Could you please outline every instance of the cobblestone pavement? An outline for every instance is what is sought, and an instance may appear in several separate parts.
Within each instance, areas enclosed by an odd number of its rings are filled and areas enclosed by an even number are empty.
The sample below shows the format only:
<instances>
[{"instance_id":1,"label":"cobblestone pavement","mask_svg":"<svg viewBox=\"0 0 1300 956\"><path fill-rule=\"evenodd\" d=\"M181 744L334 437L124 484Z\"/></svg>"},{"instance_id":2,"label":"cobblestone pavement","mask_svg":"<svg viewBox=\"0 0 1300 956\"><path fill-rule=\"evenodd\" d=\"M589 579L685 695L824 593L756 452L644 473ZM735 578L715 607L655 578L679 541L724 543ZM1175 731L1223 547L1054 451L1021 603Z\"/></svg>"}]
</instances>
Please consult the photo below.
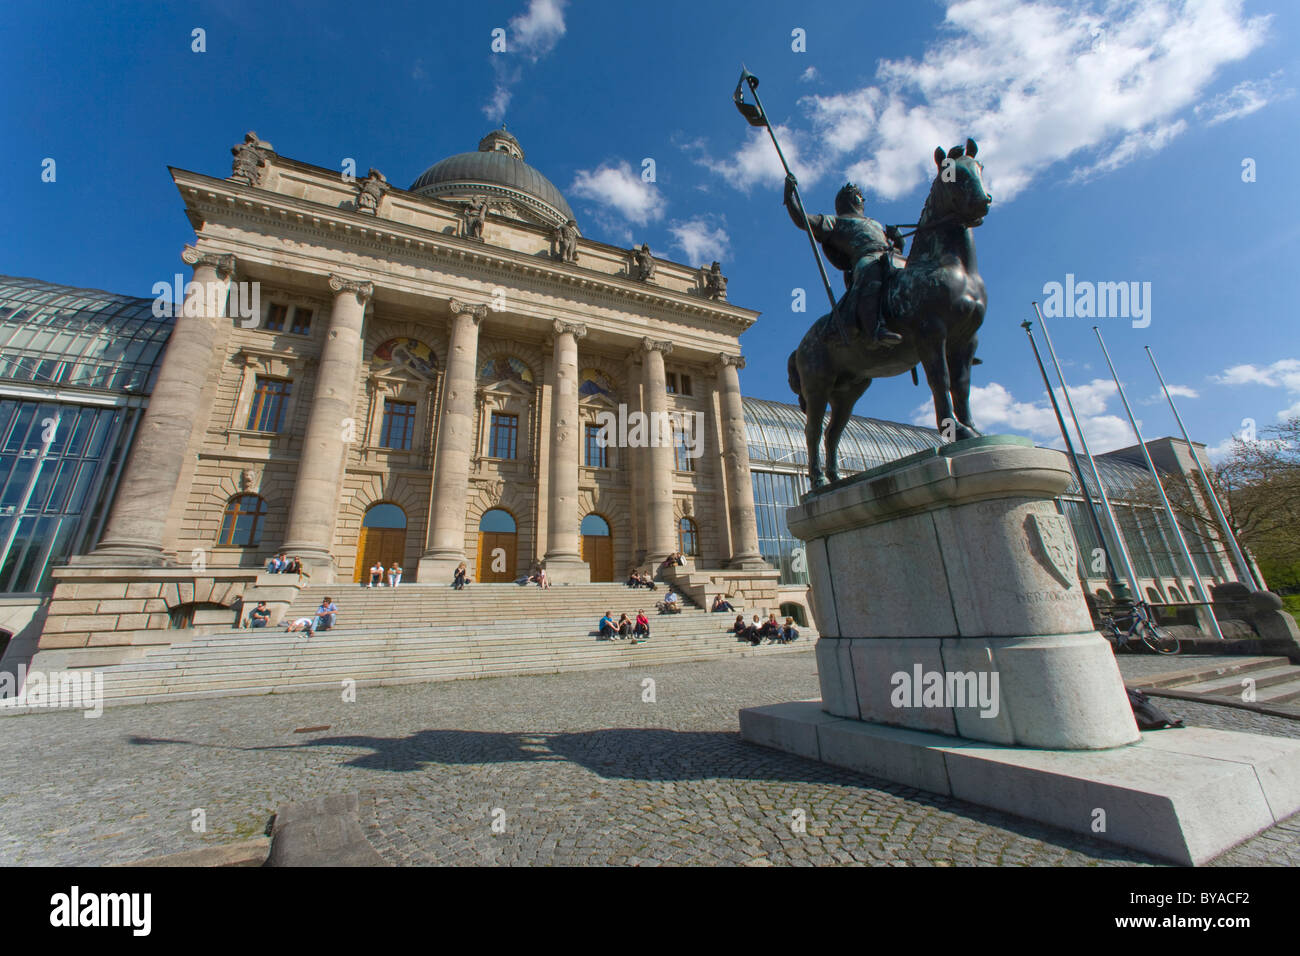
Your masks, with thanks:
<instances>
[{"instance_id":1,"label":"cobblestone pavement","mask_svg":"<svg viewBox=\"0 0 1300 956\"><path fill-rule=\"evenodd\" d=\"M0 865L120 863L259 835L277 805L329 794L360 791L368 840L394 863L834 864L951 865L1104 865L1153 863L1149 858L1045 826L746 744L737 735L737 711L742 707L819 695L811 652L693 664L361 689L354 704L334 692L218 699L111 708L98 720L57 712L0 718ZM1300 865L1300 818L1293 818L1220 857L1219 864ZM1169 709L1194 724L1300 737L1300 723L1215 706L1169 701ZM203 810L206 832L194 833L195 810ZM324 732L293 733L315 725L330 725ZM653 677L653 703L642 682Z\"/></svg>"}]
</instances>

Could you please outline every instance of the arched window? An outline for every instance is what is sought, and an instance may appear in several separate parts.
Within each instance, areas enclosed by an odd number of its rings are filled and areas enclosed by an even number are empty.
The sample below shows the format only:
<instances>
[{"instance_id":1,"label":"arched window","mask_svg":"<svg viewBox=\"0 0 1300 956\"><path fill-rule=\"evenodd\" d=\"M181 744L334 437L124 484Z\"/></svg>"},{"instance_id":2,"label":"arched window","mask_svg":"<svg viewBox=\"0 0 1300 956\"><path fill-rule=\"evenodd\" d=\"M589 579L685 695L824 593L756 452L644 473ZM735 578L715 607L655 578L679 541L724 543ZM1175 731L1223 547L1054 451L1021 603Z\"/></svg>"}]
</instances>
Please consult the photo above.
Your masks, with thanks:
<instances>
[{"instance_id":1,"label":"arched window","mask_svg":"<svg viewBox=\"0 0 1300 956\"><path fill-rule=\"evenodd\" d=\"M480 521L479 528L480 532L499 533L516 533L516 522L511 514L503 509L492 509L485 512Z\"/></svg>"},{"instance_id":2,"label":"arched window","mask_svg":"<svg viewBox=\"0 0 1300 956\"><path fill-rule=\"evenodd\" d=\"M1170 601L1176 603L1184 603L1184 598L1178 587L1174 586L1170 586L1167 590L1169 595Z\"/></svg>"},{"instance_id":3,"label":"arched window","mask_svg":"<svg viewBox=\"0 0 1300 956\"><path fill-rule=\"evenodd\" d=\"M606 537L610 535L610 528L608 522L598 514L590 513L583 518L580 527L580 534L584 536L595 536Z\"/></svg>"},{"instance_id":4,"label":"arched window","mask_svg":"<svg viewBox=\"0 0 1300 956\"><path fill-rule=\"evenodd\" d=\"M402 509L394 504L385 502L374 505L368 509L363 518L363 527L369 528L392 529L404 529L406 525L406 517Z\"/></svg>"},{"instance_id":5,"label":"arched window","mask_svg":"<svg viewBox=\"0 0 1300 956\"><path fill-rule=\"evenodd\" d=\"M265 502L259 495L245 494L232 497L227 504L217 544L221 546L255 546L259 544L266 511Z\"/></svg>"},{"instance_id":6,"label":"arched window","mask_svg":"<svg viewBox=\"0 0 1300 956\"><path fill-rule=\"evenodd\" d=\"M696 523L690 517L682 517L679 522L679 550L685 556L698 556L698 539Z\"/></svg>"},{"instance_id":7,"label":"arched window","mask_svg":"<svg viewBox=\"0 0 1300 956\"><path fill-rule=\"evenodd\" d=\"M1146 591L1149 603L1154 605L1165 603L1158 590L1153 587L1148 587Z\"/></svg>"},{"instance_id":8,"label":"arched window","mask_svg":"<svg viewBox=\"0 0 1300 956\"><path fill-rule=\"evenodd\" d=\"M807 627L807 618L805 609L803 605L795 602L781 603L779 610L782 617L792 617L796 625L802 627Z\"/></svg>"}]
</instances>

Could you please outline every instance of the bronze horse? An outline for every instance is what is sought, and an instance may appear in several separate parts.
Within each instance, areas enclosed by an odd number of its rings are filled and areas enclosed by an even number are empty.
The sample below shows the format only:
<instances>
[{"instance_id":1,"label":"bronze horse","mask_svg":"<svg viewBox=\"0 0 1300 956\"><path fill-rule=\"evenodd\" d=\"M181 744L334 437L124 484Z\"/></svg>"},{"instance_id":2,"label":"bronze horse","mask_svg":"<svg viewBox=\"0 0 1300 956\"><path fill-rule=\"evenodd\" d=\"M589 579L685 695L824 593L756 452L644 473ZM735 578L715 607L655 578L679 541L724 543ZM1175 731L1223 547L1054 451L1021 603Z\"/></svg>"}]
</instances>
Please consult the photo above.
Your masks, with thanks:
<instances>
[{"instance_id":1,"label":"bronze horse","mask_svg":"<svg viewBox=\"0 0 1300 956\"><path fill-rule=\"evenodd\" d=\"M937 147L933 156L939 169L918 222L908 258L893 256L894 268L885 283L883 307L886 327L902 336L902 342L891 348L878 348L872 337L875 316L837 316L840 332L833 331L830 313L814 323L788 360L789 383L805 413L809 474L813 488L838 479L838 443L856 402L875 378L897 376L922 365L933 395L937 425L947 441L978 437L969 408L970 375L987 301L985 286L979 275L971 229L981 224L993 201L982 183L982 164L976 160L977 144L972 139L946 153ZM826 470L823 475L819 453L827 404L831 417L825 427Z\"/></svg>"}]
</instances>

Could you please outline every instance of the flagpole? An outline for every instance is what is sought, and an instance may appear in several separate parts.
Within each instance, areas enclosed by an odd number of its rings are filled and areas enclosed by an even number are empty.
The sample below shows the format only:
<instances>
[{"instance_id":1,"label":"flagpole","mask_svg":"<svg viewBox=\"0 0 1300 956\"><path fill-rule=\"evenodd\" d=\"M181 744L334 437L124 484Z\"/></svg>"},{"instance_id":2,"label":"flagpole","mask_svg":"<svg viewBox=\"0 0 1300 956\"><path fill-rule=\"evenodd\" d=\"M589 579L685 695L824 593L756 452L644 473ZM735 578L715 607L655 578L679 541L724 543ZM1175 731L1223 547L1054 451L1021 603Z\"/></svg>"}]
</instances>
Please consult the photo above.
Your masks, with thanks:
<instances>
[{"instance_id":1,"label":"flagpole","mask_svg":"<svg viewBox=\"0 0 1300 956\"><path fill-rule=\"evenodd\" d=\"M1187 564L1203 601L1209 606L1209 595L1196 568L1185 540L1164 490L1161 480L1147 449L1141 433L1098 327L1094 325L1093 330L1100 344L1135 435L1147 466L1153 477L1166 513L1169 518L1183 557ZM1209 607L1209 617L1215 634L1220 640L1225 639L1213 612L1213 607Z\"/></svg>"},{"instance_id":2,"label":"flagpole","mask_svg":"<svg viewBox=\"0 0 1300 956\"><path fill-rule=\"evenodd\" d=\"M1195 462L1204 477L1207 492L1218 521L1228 541L1238 566L1239 573L1245 572L1241 576L1242 583L1248 583L1254 588L1258 589L1258 583L1255 579L1253 572L1240 547L1237 539L1222 509L1209 477L1209 471L1201 460L1198 452L1190 437L1150 347L1145 348L1169 404Z\"/></svg>"},{"instance_id":3,"label":"flagpole","mask_svg":"<svg viewBox=\"0 0 1300 956\"><path fill-rule=\"evenodd\" d=\"M1054 412L1082 493L1087 505L1087 509L1102 549L1106 565L1106 576L1114 590L1119 583L1106 537L1096 512L1096 507L1083 475L1078 457L1064 421L1060 408L1053 391L1035 339L1032 333L1032 324L1028 319L1021 323L1030 342Z\"/></svg>"},{"instance_id":4,"label":"flagpole","mask_svg":"<svg viewBox=\"0 0 1300 956\"><path fill-rule=\"evenodd\" d=\"M1107 519L1124 565L1123 569L1131 590L1131 601L1141 601L1142 597L1136 574L1122 534L1121 533L1111 504L1088 446L1085 435L1073 405L1068 388L1047 327L1037 303L1035 300L1032 305L1038 318L1069 410L1083 450L1090 467Z\"/></svg>"}]
</instances>

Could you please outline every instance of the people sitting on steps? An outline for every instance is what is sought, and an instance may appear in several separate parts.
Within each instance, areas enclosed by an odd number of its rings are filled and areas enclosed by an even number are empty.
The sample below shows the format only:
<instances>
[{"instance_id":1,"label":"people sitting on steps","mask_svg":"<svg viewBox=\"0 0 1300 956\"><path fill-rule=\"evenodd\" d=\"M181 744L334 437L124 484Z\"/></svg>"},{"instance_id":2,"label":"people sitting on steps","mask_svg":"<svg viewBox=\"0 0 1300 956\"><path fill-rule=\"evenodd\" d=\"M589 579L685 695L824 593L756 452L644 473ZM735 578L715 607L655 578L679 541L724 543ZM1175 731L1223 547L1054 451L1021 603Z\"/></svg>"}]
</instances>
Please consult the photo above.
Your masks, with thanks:
<instances>
[{"instance_id":1,"label":"people sitting on steps","mask_svg":"<svg viewBox=\"0 0 1300 956\"><path fill-rule=\"evenodd\" d=\"M264 628L268 626L271 614L270 610L265 601L259 601L258 605L249 613L249 625L253 628Z\"/></svg>"},{"instance_id":2,"label":"people sitting on steps","mask_svg":"<svg viewBox=\"0 0 1300 956\"><path fill-rule=\"evenodd\" d=\"M333 625L338 609L330 597L326 596L322 600L316 614L311 623L311 631L316 632L329 630Z\"/></svg>"},{"instance_id":3,"label":"people sitting on steps","mask_svg":"<svg viewBox=\"0 0 1300 956\"><path fill-rule=\"evenodd\" d=\"M399 562L395 562L388 568L388 579L389 587L394 589L398 587L402 580L403 569Z\"/></svg>"},{"instance_id":4,"label":"people sitting on steps","mask_svg":"<svg viewBox=\"0 0 1300 956\"><path fill-rule=\"evenodd\" d=\"M633 623L626 613L622 613L617 624L617 631L620 639L630 639L632 636Z\"/></svg>"},{"instance_id":5,"label":"people sitting on steps","mask_svg":"<svg viewBox=\"0 0 1300 956\"><path fill-rule=\"evenodd\" d=\"M368 587L383 587L385 570L382 562L376 561L376 563L370 567L369 571L370 575L370 582Z\"/></svg>"},{"instance_id":6,"label":"people sitting on steps","mask_svg":"<svg viewBox=\"0 0 1300 956\"><path fill-rule=\"evenodd\" d=\"M760 636L765 639L769 644L774 643L780 638L781 627L778 621L775 613L771 613L766 621L765 620L760 628Z\"/></svg>"},{"instance_id":7,"label":"people sitting on steps","mask_svg":"<svg viewBox=\"0 0 1300 956\"><path fill-rule=\"evenodd\" d=\"M736 636L738 641L747 639L746 634L747 629L743 614L737 614L737 616L731 630Z\"/></svg>"},{"instance_id":8,"label":"people sitting on steps","mask_svg":"<svg viewBox=\"0 0 1300 956\"><path fill-rule=\"evenodd\" d=\"M781 631L781 643L788 644L798 639L799 633L795 626L794 617L788 616L784 620L784 625Z\"/></svg>"},{"instance_id":9,"label":"people sitting on steps","mask_svg":"<svg viewBox=\"0 0 1300 956\"><path fill-rule=\"evenodd\" d=\"M462 589L469 583L468 578L467 562L462 561L455 570L452 587L458 590Z\"/></svg>"},{"instance_id":10,"label":"people sitting on steps","mask_svg":"<svg viewBox=\"0 0 1300 956\"><path fill-rule=\"evenodd\" d=\"M752 646L757 646L762 642L760 615L754 614L750 623L746 627L745 632L745 638L749 641Z\"/></svg>"},{"instance_id":11,"label":"people sitting on steps","mask_svg":"<svg viewBox=\"0 0 1300 956\"><path fill-rule=\"evenodd\" d=\"M725 612L729 613L736 610L724 597L720 592L715 597L711 607L711 612Z\"/></svg>"},{"instance_id":12,"label":"people sitting on steps","mask_svg":"<svg viewBox=\"0 0 1300 956\"><path fill-rule=\"evenodd\" d=\"M613 640L617 635L616 627L612 615L612 611L607 611L600 621L598 627L599 637L608 640Z\"/></svg>"},{"instance_id":13,"label":"people sitting on steps","mask_svg":"<svg viewBox=\"0 0 1300 956\"><path fill-rule=\"evenodd\" d=\"M680 613L682 609L681 603L676 593L670 589L663 600L659 603L659 609L661 613L669 614Z\"/></svg>"},{"instance_id":14,"label":"people sitting on steps","mask_svg":"<svg viewBox=\"0 0 1300 956\"><path fill-rule=\"evenodd\" d=\"M648 639L650 635L649 620L645 613L644 609L639 609L637 613L634 630L634 638L638 643Z\"/></svg>"}]
</instances>

